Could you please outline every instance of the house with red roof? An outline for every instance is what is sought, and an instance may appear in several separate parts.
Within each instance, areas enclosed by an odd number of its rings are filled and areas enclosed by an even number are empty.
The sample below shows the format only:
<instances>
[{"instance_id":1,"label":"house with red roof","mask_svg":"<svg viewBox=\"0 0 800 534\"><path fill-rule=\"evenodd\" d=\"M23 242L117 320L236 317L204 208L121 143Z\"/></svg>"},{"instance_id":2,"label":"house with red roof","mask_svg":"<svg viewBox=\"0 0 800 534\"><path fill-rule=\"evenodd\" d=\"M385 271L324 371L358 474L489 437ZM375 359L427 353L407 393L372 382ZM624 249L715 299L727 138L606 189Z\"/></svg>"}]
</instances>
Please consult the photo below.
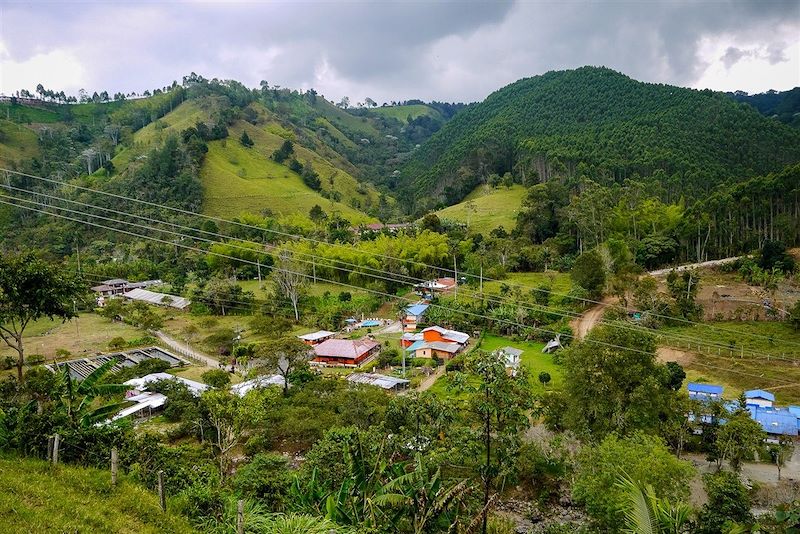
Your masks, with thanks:
<instances>
[{"instance_id":1,"label":"house with red roof","mask_svg":"<svg viewBox=\"0 0 800 534\"><path fill-rule=\"evenodd\" d=\"M368 361L378 354L380 348L380 344L368 338L364 338L357 340L328 339L313 347L315 355L312 361L319 364L326 365L336 365L357 367Z\"/></svg>"}]
</instances>

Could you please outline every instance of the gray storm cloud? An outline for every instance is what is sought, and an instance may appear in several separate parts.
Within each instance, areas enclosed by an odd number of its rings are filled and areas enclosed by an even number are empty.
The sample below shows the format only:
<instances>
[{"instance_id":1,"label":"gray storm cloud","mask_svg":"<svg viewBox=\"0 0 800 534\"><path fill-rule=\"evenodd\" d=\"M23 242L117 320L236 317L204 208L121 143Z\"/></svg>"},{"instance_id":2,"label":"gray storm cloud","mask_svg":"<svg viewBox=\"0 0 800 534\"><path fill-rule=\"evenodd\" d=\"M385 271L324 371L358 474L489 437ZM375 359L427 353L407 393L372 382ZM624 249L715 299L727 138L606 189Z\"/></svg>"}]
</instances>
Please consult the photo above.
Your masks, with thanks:
<instances>
[{"instance_id":1,"label":"gray storm cloud","mask_svg":"<svg viewBox=\"0 0 800 534\"><path fill-rule=\"evenodd\" d=\"M699 78L708 64L697 53L704 38L724 36L732 41L720 59L728 68L753 53L756 42L771 65L787 61L786 49L799 44L774 33L777 26L800 30L800 2L722 2L709 3L659 2L576 3L505 2L371 3L294 2L290 3L50 3L6 4L0 7L0 58L23 65L40 55L58 51L71 55L81 68L80 86L90 90L133 91L162 86L192 71L211 77L233 78L255 87L260 79L289 88L313 87L333 100L346 94L358 100L368 95L380 102L410 98L469 101L480 99L506 83L549 70L590 64L609 66L642 80L689 85ZM58 88L57 76L42 72L41 79ZM4 90L14 86L14 81L1 73ZM75 92L79 87L58 87Z\"/></svg>"}]
</instances>

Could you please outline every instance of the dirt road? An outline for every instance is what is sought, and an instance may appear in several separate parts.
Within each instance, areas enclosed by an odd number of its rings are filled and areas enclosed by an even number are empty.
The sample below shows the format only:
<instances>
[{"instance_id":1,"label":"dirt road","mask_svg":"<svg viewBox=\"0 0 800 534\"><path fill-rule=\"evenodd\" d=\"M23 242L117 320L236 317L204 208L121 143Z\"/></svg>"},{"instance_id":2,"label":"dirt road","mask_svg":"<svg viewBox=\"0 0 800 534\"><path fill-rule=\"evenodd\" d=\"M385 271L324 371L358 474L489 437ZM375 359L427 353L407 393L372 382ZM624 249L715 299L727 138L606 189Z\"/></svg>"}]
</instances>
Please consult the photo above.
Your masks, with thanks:
<instances>
[{"instance_id":1,"label":"dirt road","mask_svg":"<svg viewBox=\"0 0 800 534\"><path fill-rule=\"evenodd\" d=\"M616 304L617 299L613 297L605 297L600 304L598 304L591 308L582 315L572 320L570 325L577 339L582 340L595 325L601 320L607 306Z\"/></svg>"},{"instance_id":2,"label":"dirt road","mask_svg":"<svg viewBox=\"0 0 800 534\"><path fill-rule=\"evenodd\" d=\"M445 367L446 366L442 365L437 368L435 372L422 380L419 386L415 391L422 392L428 390L435 383L438 378L445 374Z\"/></svg>"},{"instance_id":3,"label":"dirt road","mask_svg":"<svg viewBox=\"0 0 800 534\"><path fill-rule=\"evenodd\" d=\"M736 257L732 257L696 263L688 264L652 271L649 274L653 276L665 275L674 269L679 272L685 270L698 268L718 266L733 262L741 258L741 255Z\"/></svg>"},{"instance_id":4,"label":"dirt road","mask_svg":"<svg viewBox=\"0 0 800 534\"><path fill-rule=\"evenodd\" d=\"M155 331L154 334L166 345L180 355L198 362L210 367L218 367L219 361L198 351L191 348L188 344L178 341L162 331Z\"/></svg>"}]
</instances>

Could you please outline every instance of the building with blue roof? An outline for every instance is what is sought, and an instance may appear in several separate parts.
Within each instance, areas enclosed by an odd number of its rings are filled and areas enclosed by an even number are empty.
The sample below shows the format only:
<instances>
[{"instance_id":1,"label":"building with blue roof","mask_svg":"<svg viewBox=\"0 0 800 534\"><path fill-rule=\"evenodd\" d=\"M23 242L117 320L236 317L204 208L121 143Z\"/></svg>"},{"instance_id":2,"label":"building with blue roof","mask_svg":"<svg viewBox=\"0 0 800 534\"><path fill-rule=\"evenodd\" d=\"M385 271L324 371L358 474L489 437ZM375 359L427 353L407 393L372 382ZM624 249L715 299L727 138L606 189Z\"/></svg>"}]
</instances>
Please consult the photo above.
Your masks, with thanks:
<instances>
[{"instance_id":1,"label":"building with blue roof","mask_svg":"<svg viewBox=\"0 0 800 534\"><path fill-rule=\"evenodd\" d=\"M405 307L403 321L404 332L411 332L416 331L418 325L424 323L424 316L430 305L423 303L419 303Z\"/></svg>"},{"instance_id":2,"label":"building with blue roof","mask_svg":"<svg viewBox=\"0 0 800 534\"><path fill-rule=\"evenodd\" d=\"M687 388L690 399L704 401L710 401L719 400L722 398L723 388L722 386L702 383L688 382Z\"/></svg>"},{"instance_id":3,"label":"building with blue roof","mask_svg":"<svg viewBox=\"0 0 800 534\"><path fill-rule=\"evenodd\" d=\"M772 407L775 401L775 396L771 392L758 389L754 390L745 391L744 394L747 404L762 407Z\"/></svg>"},{"instance_id":4,"label":"building with blue roof","mask_svg":"<svg viewBox=\"0 0 800 534\"><path fill-rule=\"evenodd\" d=\"M798 417L787 409L764 408L757 406L749 406L751 413L753 419L760 424L766 433L770 435L779 435L798 436Z\"/></svg>"}]
</instances>

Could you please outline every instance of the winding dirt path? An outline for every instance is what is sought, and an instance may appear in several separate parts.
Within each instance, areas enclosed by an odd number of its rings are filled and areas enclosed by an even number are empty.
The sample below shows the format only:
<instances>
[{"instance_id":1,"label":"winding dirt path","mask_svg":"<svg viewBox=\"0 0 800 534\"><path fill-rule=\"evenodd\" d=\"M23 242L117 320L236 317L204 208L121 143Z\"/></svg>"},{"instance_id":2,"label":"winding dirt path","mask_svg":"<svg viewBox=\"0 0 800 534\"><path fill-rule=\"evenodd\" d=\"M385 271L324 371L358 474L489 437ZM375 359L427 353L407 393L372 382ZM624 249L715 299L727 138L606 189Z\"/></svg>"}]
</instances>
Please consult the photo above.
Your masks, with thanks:
<instances>
[{"instance_id":1,"label":"winding dirt path","mask_svg":"<svg viewBox=\"0 0 800 534\"><path fill-rule=\"evenodd\" d=\"M438 378L445 374L445 365L440 365L442 366L437 367L436 371L422 380L416 391L422 392L428 390L435 383Z\"/></svg>"},{"instance_id":2,"label":"winding dirt path","mask_svg":"<svg viewBox=\"0 0 800 534\"><path fill-rule=\"evenodd\" d=\"M582 340L595 325L601 320L607 306L617 303L617 298L607 296L598 304L588 310L582 315L572 320L570 325L577 339Z\"/></svg>"}]
</instances>

